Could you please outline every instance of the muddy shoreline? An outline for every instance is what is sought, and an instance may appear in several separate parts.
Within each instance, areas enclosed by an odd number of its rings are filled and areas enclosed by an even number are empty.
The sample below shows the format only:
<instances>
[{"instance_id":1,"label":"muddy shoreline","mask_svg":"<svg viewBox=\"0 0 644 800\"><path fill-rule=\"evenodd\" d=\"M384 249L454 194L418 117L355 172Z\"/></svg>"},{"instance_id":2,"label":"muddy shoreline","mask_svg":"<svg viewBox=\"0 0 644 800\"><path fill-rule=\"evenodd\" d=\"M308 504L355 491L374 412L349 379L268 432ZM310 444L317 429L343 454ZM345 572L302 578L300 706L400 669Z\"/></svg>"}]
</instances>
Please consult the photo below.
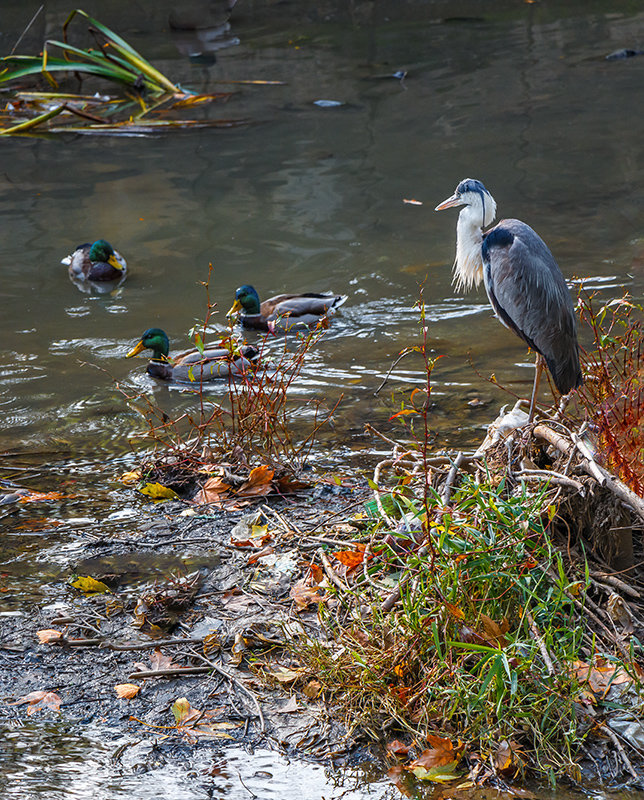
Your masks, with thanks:
<instances>
[{"instance_id":1,"label":"muddy shoreline","mask_svg":"<svg viewBox=\"0 0 644 800\"><path fill-rule=\"evenodd\" d=\"M370 757L331 715L323 702L292 691L293 681L270 674L274 664L289 665L283 646L290 629L319 630L315 607L298 611L288 593L302 569L302 557L330 537L350 537L344 520L352 516L370 491L365 482L358 479L351 488L321 484L304 493L298 502L271 501L272 513L255 508L234 512L197 508L177 500L147 505L130 539L84 538L67 565L69 577L88 576L109 586L110 592L88 595L66 583L57 583L49 603L8 612L1 618L0 649L0 724L8 726L38 721L104 730L107 739L119 743L117 757L134 745L142 755L135 769L153 768L160 736L167 750L195 742L273 748L285 753L341 764ZM170 708L181 697L206 717L178 724ZM149 578L150 553L159 565L168 559L198 565L196 569L156 568L157 577ZM266 526L263 544L257 546L239 538L250 523ZM59 711L47 698L33 706L23 699L35 693L52 693L60 699ZM115 685L134 684L141 688L133 699L118 699ZM62 638L39 644L38 631L59 631ZM141 611L141 598L161 598L160 608ZM204 639L211 642L204 657Z\"/></svg>"}]
</instances>

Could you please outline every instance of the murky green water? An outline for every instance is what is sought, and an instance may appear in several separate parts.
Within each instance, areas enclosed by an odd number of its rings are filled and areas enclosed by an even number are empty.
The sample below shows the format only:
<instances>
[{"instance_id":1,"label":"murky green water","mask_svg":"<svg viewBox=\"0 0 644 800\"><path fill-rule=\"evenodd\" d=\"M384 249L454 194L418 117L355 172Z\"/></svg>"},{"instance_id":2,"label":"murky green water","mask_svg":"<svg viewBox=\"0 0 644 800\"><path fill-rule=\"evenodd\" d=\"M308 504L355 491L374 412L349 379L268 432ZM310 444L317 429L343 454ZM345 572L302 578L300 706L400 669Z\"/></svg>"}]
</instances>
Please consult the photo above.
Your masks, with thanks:
<instances>
[{"instance_id":1,"label":"murky green water","mask_svg":"<svg viewBox=\"0 0 644 800\"><path fill-rule=\"evenodd\" d=\"M227 80L254 79L285 81L283 86L240 86L226 106L196 113L253 121L249 126L228 131L206 130L147 138L80 137L3 139L0 202L3 224L0 295L0 449L19 454L2 460L3 476L76 494L57 515L105 518L128 499L111 479L128 463L128 437L142 426L113 385L112 378L150 389L165 407L192 402L149 381L142 362L123 357L147 326L166 328L176 349L184 346L188 329L206 312L202 281L213 263L212 293L222 318L239 283L252 282L264 296L285 291L338 291L350 297L310 359L298 389L333 401L345 393L333 431L322 442L338 466L357 464L368 443L362 431L365 420L395 431L387 419L402 397L423 379L422 365L411 356L395 369L387 389L376 398L373 393L399 351L419 338L417 302L422 284L434 351L444 356L435 370L432 424L441 442L472 444L505 397L484 380L491 372L516 391L526 393L533 374L524 347L492 318L483 292L457 297L451 285L456 216L431 211L464 176L481 178L497 199L500 215L524 218L547 240L567 278L582 277L609 297L627 290L640 298L644 285L643 178L641 102L644 57L606 62L608 52L644 43L644 13L636 2L364 2L239 0L210 66L190 62L186 54L203 46L168 29L169 0L143 5L111 1L90 10L126 37L167 74L187 87L209 91ZM130 276L114 297L79 293L59 262L76 244L100 237L108 238L129 260ZM37 52L46 36L57 38L70 5L50 1L19 46L19 52ZM15 0L4 2L0 50L9 53L34 10ZM9 575L25 553L13 517L1 518L14 535L3 540L2 551ZM33 563L51 561L42 537L28 544ZM35 782L21 797L44 796ZM475 396L491 402L482 408L467 405ZM113 798L122 791L106 787L98 797ZM213 5L193 3L202 17ZM406 79L386 77L406 69ZM315 105L321 99L342 105Z\"/></svg>"}]
</instances>

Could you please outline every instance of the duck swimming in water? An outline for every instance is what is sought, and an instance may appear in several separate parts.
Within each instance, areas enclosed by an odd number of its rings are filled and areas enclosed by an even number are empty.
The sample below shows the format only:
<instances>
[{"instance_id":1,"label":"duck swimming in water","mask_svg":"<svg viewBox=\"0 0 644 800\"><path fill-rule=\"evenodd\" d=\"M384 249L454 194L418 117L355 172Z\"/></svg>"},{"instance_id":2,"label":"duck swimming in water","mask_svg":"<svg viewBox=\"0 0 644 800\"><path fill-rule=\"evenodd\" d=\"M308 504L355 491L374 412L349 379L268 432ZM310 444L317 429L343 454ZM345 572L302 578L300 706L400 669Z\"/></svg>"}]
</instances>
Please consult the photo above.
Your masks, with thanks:
<instances>
[{"instance_id":1,"label":"duck swimming in water","mask_svg":"<svg viewBox=\"0 0 644 800\"><path fill-rule=\"evenodd\" d=\"M282 294L260 302L257 291L251 285L243 285L236 290L234 303L226 316L232 316L240 312L239 322L247 328L272 332L276 329L288 330L295 327L305 327L312 328L346 301L346 295L308 293L302 294Z\"/></svg>"},{"instance_id":2,"label":"duck swimming in water","mask_svg":"<svg viewBox=\"0 0 644 800\"><path fill-rule=\"evenodd\" d=\"M259 351L253 346L245 345L232 352L228 347L206 347L203 352L195 348L169 358L169 341L166 333L158 328L150 328L144 332L139 342L127 353L126 358L134 357L145 349L152 349L152 357L147 366L147 373L151 376L165 381L190 384L211 382L219 379L244 375L251 369L259 356Z\"/></svg>"},{"instance_id":3,"label":"duck swimming in water","mask_svg":"<svg viewBox=\"0 0 644 800\"><path fill-rule=\"evenodd\" d=\"M73 253L60 261L68 267L70 278L75 282L83 281L98 282L114 282L123 280L127 272L127 264L124 258L106 240L100 239L92 243L86 243L78 246Z\"/></svg>"}]
</instances>

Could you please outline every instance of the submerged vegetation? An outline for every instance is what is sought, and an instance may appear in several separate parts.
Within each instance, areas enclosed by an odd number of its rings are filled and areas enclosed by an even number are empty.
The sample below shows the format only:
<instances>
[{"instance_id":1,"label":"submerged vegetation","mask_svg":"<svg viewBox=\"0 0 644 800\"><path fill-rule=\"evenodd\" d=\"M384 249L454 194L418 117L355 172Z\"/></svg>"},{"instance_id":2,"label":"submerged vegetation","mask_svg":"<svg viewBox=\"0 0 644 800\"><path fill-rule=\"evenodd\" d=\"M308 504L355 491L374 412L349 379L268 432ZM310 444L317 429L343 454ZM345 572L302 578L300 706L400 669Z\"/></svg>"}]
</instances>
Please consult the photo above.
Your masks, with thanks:
<instances>
[{"instance_id":1,"label":"submerged vegetation","mask_svg":"<svg viewBox=\"0 0 644 800\"><path fill-rule=\"evenodd\" d=\"M240 119L187 119L180 117L183 111L214 102L226 101L232 95L228 92L197 94L183 89L158 70L119 35L81 9L76 9L70 13L62 28L62 40L46 40L41 55L10 55L0 59L0 85L38 76L45 79L53 90L46 91L18 88L10 90L8 100L0 115L0 135L13 135L31 132L37 129L51 134L66 132L93 134L130 135L199 127L231 127L248 122ZM119 86L123 89L119 95L96 93L61 91L58 82L62 76L72 75L79 79L97 78ZM94 47L79 48L68 41L69 26L75 18L85 18ZM271 83L267 81L248 81L248 83Z\"/></svg>"}]
</instances>

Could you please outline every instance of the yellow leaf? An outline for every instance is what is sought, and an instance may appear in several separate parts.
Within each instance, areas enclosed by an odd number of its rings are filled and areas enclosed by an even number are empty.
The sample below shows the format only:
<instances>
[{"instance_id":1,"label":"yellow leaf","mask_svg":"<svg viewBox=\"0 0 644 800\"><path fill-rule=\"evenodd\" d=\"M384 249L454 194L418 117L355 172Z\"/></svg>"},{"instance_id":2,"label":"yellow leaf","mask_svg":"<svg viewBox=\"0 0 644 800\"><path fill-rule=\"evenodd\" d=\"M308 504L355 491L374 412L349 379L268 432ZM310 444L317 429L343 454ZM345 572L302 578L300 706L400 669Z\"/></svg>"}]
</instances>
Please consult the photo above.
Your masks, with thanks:
<instances>
[{"instance_id":1,"label":"yellow leaf","mask_svg":"<svg viewBox=\"0 0 644 800\"><path fill-rule=\"evenodd\" d=\"M125 699L131 699L135 697L139 692L141 687L137 685L133 684L126 683L124 684L119 684L114 686L117 697Z\"/></svg>"},{"instance_id":2,"label":"yellow leaf","mask_svg":"<svg viewBox=\"0 0 644 800\"><path fill-rule=\"evenodd\" d=\"M184 697L176 700L171 707L171 710L174 716L177 725L182 725L191 719L199 715L199 712L195 709L193 709L189 701Z\"/></svg>"},{"instance_id":3,"label":"yellow leaf","mask_svg":"<svg viewBox=\"0 0 644 800\"><path fill-rule=\"evenodd\" d=\"M419 780L426 780L439 783L443 783L456 780L461 776L454 774L458 761L453 761L451 763L427 769L421 766L413 767L411 771Z\"/></svg>"},{"instance_id":4,"label":"yellow leaf","mask_svg":"<svg viewBox=\"0 0 644 800\"><path fill-rule=\"evenodd\" d=\"M153 483L146 483L145 485L138 487L138 491L154 500L178 499L178 495L171 489L158 482Z\"/></svg>"},{"instance_id":5,"label":"yellow leaf","mask_svg":"<svg viewBox=\"0 0 644 800\"><path fill-rule=\"evenodd\" d=\"M70 585L86 594L98 594L110 592L109 587L104 583L89 576L78 576L69 581Z\"/></svg>"},{"instance_id":6,"label":"yellow leaf","mask_svg":"<svg viewBox=\"0 0 644 800\"><path fill-rule=\"evenodd\" d=\"M141 472L138 470L133 470L135 471L125 472L120 476L120 480L123 484L128 485L133 485L137 483L141 480Z\"/></svg>"}]
</instances>

